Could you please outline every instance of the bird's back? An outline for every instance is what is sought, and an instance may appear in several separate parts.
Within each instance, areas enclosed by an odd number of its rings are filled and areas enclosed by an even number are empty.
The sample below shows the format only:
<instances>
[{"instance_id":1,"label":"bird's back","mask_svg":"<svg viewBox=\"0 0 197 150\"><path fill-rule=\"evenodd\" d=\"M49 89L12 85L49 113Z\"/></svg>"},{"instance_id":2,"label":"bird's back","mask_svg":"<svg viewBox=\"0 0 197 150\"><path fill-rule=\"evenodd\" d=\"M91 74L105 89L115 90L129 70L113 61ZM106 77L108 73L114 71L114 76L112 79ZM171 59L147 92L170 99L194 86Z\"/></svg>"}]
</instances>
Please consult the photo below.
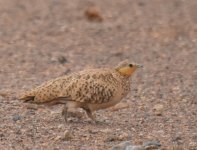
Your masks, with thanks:
<instances>
[{"instance_id":1,"label":"bird's back","mask_svg":"<svg viewBox=\"0 0 197 150\"><path fill-rule=\"evenodd\" d=\"M92 103L105 103L110 101L114 97L117 92L122 93L123 93L122 82L123 81L119 74L116 70L112 69L90 69L88 70L82 71L73 78L72 83L71 81L67 87L66 88L68 89L63 90L62 96L68 96L72 99L79 102Z\"/></svg>"},{"instance_id":2,"label":"bird's back","mask_svg":"<svg viewBox=\"0 0 197 150\"><path fill-rule=\"evenodd\" d=\"M26 101L30 101L36 103L40 103L49 102L53 100L58 97L59 97L60 92L63 87L62 86L65 82L68 83L72 77L73 76L62 76L44 83L37 87L33 89L26 92L22 93L19 99Z\"/></svg>"},{"instance_id":3,"label":"bird's back","mask_svg":"<svg viewBox=\"0 0 197 150\"><path fill-rule=\"evenodd\" d=\"M22 99L28 101L30 100L36 103L43 103L52 101L57 99L58 98L63 97L73 101L89 103L104 103L110 101L114 96L116 92L124 93L123 88L123 77L121 77L117 71L113 69L87 69L89 70L79 71L81 72L71 74L67 76L63 76L47 82L43 84L32 90L28 91L22 95L20 99Z\"/></svg>"}]
</instances>

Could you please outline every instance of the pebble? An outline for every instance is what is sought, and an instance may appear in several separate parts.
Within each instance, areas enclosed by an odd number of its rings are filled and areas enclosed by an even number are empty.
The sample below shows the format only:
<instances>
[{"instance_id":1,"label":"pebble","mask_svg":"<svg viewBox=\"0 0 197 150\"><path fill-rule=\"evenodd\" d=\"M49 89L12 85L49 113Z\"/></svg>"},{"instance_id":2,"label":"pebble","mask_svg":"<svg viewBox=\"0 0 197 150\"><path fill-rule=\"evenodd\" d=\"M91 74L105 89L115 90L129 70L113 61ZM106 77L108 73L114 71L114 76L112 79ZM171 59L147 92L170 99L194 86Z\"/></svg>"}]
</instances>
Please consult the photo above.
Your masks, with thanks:
<instances>
[{"instance_id":1,"label":"pebble","mask_svg":"<svg viewBox=\"0 0 197 150\"><path fill-rule=\"evenodd\" d=\"M94 130L90 129L87 131L91 134L97 134L98 132L98 130Z\"/></svg>"},{"instance_id":2,"label":"pebble","mask_svg":"<svg viewBox=\"0 0 197 150\"><path fill-rule=\"evenodd\" d=\"M124 141L126 142L123 142L119 144L112 147L112 150L125 150L127 146L129 146L133 144L129 141Z\"/></svg>"},{"instance_id":3,"label":"pebble","mask_svg":"<svg viewBox=\"0 0 197 150\"><path fill-rule=\"evenodd\" d=\"M62 64L64 64L68 62L68 60L63 56L59 56L58 58L58 62Z\"/></svg>"},{"instance_id":4,"label":"pebble","mask_svg":"<svg viewBox=\"0 0 197 150\"><path fill-rule=\"evenodd\" d=\"M197 146L197 142L191 142L190 141L189 146L191 150L196 150Z\"/></svg>"},{"instance_id":5,"label":"pebble","mask_svg":"<svg viewBox=\"0 0 197 150\"><path fill-rule=\"evenodd\" d=\"M63 135L62 140L68 141L74 138L73 137L73 136L67 129L64 133L64 137Z\"/></svg>"},{"instance_id":6,"label":"pebble","mask_svg":"<svg viewBox=\"0 0 197 150\"><path fill-rule=\"evenodd\" d=\"M129 145L131 146L127 146L125 150L146 150L146 149L144 146L140 145Z\"/></svg>"},{"instance_id":7,"label":"pebble","mask_svg":"<svg viewBox=\"0 0 197 150\"><path fill-rule=\"evenodd\" d=\"M101 13L98 7L94 6L89 6L91 7L87 8L86 12L85 10L85 15L88 20L91 21L102 22L103 20L103 16L102 18Z\"/></svg>"},{"instance_id":8,"label":"pebble","mask_svg":"<svg viewBox=\"0 0 197 150\"><path fill-rule=\"evenodd\" d=\"M63 138L60 136L58 136L54 138L54 141L57 141ZM52 139L53 139L53 138L52 137Z\"/></svg>"},{"instance_id":9,"label":"pebble","mask_svg":"<svg viewBox=\"0 0 197 150\"><path fill-rule=\"evenodd\" d=\"M16 122L17 121L22 119L22 117L20 115L16 114L12 116L12 120Z\"/></svg>"},{"instance_id":10,"label":"pebble","mask_svg":"<svg viewBox=\"0 0 197 150\"><path fill-rule=\"evenodd\" d=\"M155 115L160 116L162 115L164 108L165 107L161 104L156 104L153 108L153 110L155 114Z\"/></svg>"},{"instance_id":11,"label":"pebble","mask_svg":"<svg viewBox=\"0 0 197 150\"><path fill-rule=\"evenodd\" d=\"M9 96L9 92L7 91L0 91L0 99L3 98L5 98Z\"/></svg>"},{"instance_id":12,"label":"pebble","mask_svg":"<svg viewBox=\"0 0 197 150\"><path fill-rule=\"evenodd\" d=\"M112 129L107 128L105 129L99 130L103 133L107 133L106 134L113 132Z\"/></svg>"},{"instance_id":13,"label":"pebble","mask_svg":"<svg viewBox=\"0 0 197 150\"><path fill-rule=\"evenodd\" d=\"M148 142L144 142L143 145L146 149L149 148L159 148L161 145L159 141L146 141Z\"/></svg>"},{"instance_id":14,"label":"pebble","mask_svg":"<svg viewBox=\"0 0 197 150\"><path fill-rule=\"evenodd\" d=\"M108 142L117 141L121 141L128 140L130 137L128 133L123 133L117 134L119 133L113 133L113 134L109 136L106 140Z\"/></svg>"},{"instance_id":15,"label":"pebble","mask_svg":"<svg viewBox=\"0 0 197 150\"><path fill-rule=\"evenodd\" d=\"M25 108L29 109L38 110L38 106L34 104L29 104L25 106L27 107Z\"/></svg>"},{"instance_id":16,"label":"pebble","mask_svg":"<svg viewBox=\"0 0 197 150\"><path fill-rule=\"evenodd\" d=\"M176 135L172 140L174 143L180 143L178 144L182 143L182 137L180 135Z\"/></svg>"},{"instance_id":17,"label":"pebble","mask_svg":"<svg viewBox=\"0 0 197 150\"><path fill-rule=\"evenodd\" d=\"M126 142L123 142L119 144L112 147L112 150L145 150L158 149L161 145L159 141L149 141L145 142L141 145L134 145L130 142L128 141L124 141Z\"/></svg>"}]
</instances>

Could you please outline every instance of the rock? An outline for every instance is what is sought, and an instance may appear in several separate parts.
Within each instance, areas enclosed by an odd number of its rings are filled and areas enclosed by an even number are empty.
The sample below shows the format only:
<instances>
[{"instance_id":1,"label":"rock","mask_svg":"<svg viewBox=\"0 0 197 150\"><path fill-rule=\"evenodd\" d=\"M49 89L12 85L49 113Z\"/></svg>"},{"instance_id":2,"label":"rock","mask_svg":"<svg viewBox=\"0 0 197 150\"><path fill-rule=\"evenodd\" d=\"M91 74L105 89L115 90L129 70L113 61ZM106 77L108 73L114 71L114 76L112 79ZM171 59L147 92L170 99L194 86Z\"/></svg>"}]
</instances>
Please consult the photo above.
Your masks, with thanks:
<instances>
[{"instance_id":1,"label":"rock","mask_svg":"<svg viewBox=\"0 0 197 150\"><path fill-rule=\"evenodd\" d=\"M63 56L59 56L58 58L58 62L62 64L64 64L68 62L68 60Z\"/></svg>"},{"instance_id":2,"label":"rock","mask_svg":"<svg viewBox=\"0 0 197 150\"><path fill-rule=\"evenodd\" d=\"M129 146L133 144L129 141L124 141L126 142L123 142L119 144L112 147L112 150L125 150L127 146Z\"/></svg>"},{"instance_id":3,"label":"rock","mask_svg":"<svg viewBox=\"0 0 197 150\"><path fill-rule=\"evenodd\" d=\"M67 129L64 133L64 137L63 135L62 140L68 141L74 138L73 137L73 136Z\"/></svg>"},{"instance_id":4,"label":"rock","mask_svg":"<svg viewBox=\"0 0 197 150\"><path fill-rule=\"evenodd\" d=\"M129 108L129 104L125 102L124 103L122 102L115 105L115 106L110 109L113 111L117 111L121 109Z\"/></svg>"},{"instance_id":5,"label":"rock","mask_svg":"<svg viewBox=\"0 0 197 150\"><path fill-rule=\"evenodd\" d=\"M59 129L63 129L64 127L63 123L62 125L61 123L60 126L59 124L57 128Z\"/></svg>"},{"instance_id":6,"label":"rock","mask_svg":"<svg viewBox=\"0 0 197 150\"><path fill-rule=\"evenodd\" d=\"M102 22L103 20L103 16L102 18L101 13L99 9L100 8L98 8L95 6L91 6L88 8L87 9L85 12L85 15L88 20L91 21Z\"/></svg>"},{"instance_id":7,"label":"rock","mask_svg":"<svg viewBox=\"0 0 197 150\"><path fill-rule=\"evenodd\" d=\"M118 141L122 141L127 140L131 137L127 134L129 133L123 133L117 134L119 133L114 133L110 135L106 140L107 142Z\"/></svg>"},{"instance_id":8,"label":"rock","mask_svg":"<svg viewBox=\"0 0 197 150\"><path fill-rule=\"evenodd\" d=\"M159 141L146 141L148 142L144 142L143 145L144 146L146 150L152 149L156 149L160 147L161 145Z\"/></svg>"},{"instance_id":9,"label":"rock","mask_svg":"<svg viewBox=\"0 0 197 150\"><path fill-rule=\"evenodd\" d=\"M34 104L30 104L26 105L26 107L27 109L38 110L38 106Z\"/></svg>"},{"instance_id":10,"label":"rock","mask_svg":"<svg viewBox=\"0 0 197 150\"><path fill-rule=\"evenodd\" d=\"M62 137L60 136L55 137L54 139L52 138L54 141L58 141L62 139Z\"/></svg>"},{"instance_id":11,"label":"rock","mask_svg":"<svg viewBox=\"0 0 197 150\"><path fill-rule=\"evenodd\" d=\"M70 73L71 71L68 67L63 73L63 75L66 75Z\"/></svg>"},{"instance_id":12,"label":"rock","mask_svg":"<svg viewBox=\"0 0 197 150\"><path fill-rule=\"evenodd\" d=\"M180 135L176 135L175 138L174 136L172 140L174 144L175 143L179 144L183 142L182 139L182 137Z\"/></svg>"},{"instance_id":13,"label":"rock","mask_svg":"<svg viewBox=\"0 0 197 150\"><path fill-rule=\"evenodd\" d=\"M3 98L5 98L9 96L9 92L7 91L0 91L0 99Z\"/></svg>"},{"instance_id":14,"label":"rock","mask_svg":"<svg viewBox=\"0 0 197 150\"><path fill-rule=\"evenodd\" d=\"M12 116L12 120L16 122L17 121L22 119L22 117L20 115L16 114Z\"/></svg>"},{"instance_id":15,"label":"rock","mask_svg":"<svg viewBox=\"0 0 197 150\"><path fill-rule=\"evenodd\" d=\"M145 150L158 149L161 145L159 141L148 141L143 143L143 145L133 145L131 142L127 141L125 142L123 142L119 144L114 146L112 149L113 150Z\"/></svg>"},{"instance_id":16,"label":"rock","mask_svg":"<svg viewBox=\"0 0 197 150\"><path fill-rule=\"evenodd\" d=\"M113 133L112 129L107 128L105 129L101 129L100 132L107 134L111 133L112 131Z\"/></svg>"},{"instance_id":17,"label":"rock","mask_svg":"<svg viewBox=\"0 0 197 150\"><path fill-rule=\"evenodd\" d=\"M88 133L93 134L97 134L98 132L98 130L94 130L90 129L89 128Z\"/></svg>"},{"instance_id":18,"label":"rock","mask_svg":"<svg viewBox=\"0 0 197 150\"><path fill-rule=\"evenodd\" d=\"M123 133L119 135L118 138L120 140L124 140L129 138L129 137L128 133Z\"/></svg>"},{"instance_id":19,"label":"rock","mask_svg":"<svg viewBox=\"0 0 197 150\"><path fill-rule=\"evenodd\" d=\"M153 110L155 114L155 115L160 116L162 115L164 107L162 104L156 104L153 108Z\"/></svg>"},{"instance_id":20,"label":"rock","mask_svg":"<svg viewBox=\"0 0 197 150\"><path fill-rule=\"evenodd\" d=\"M144 146L140 145L129 145L131 146L127 146L125 150L146 150Z\"/></svg>"},{"instance_id":21,"label":"rock","mask_svg":"<svg viewBox=\"0 0 197 150\"><path fill-rule=\"evenodd\" d=\"M196 150L197 146L197 142L190 142L189 145L190 150Z\"/></svg>"}]
</instances>

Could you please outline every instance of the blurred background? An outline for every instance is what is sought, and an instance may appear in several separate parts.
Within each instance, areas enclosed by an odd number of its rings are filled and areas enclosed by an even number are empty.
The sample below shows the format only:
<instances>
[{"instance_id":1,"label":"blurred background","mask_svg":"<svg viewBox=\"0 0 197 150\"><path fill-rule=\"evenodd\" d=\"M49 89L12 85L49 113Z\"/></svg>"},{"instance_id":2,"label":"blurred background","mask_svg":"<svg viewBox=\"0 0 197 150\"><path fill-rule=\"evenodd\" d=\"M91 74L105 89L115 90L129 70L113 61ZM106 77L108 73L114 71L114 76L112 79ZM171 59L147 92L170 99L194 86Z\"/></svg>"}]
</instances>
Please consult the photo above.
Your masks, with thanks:
<instances>
[{"instance_id":1,"label":"blurred background","mask_svg":"<svg viewBox=\"0 0 197 150\"><path fill-rule=\"evenodd\" d=\"M70 1L66 0L6 0L0 0L0 89L2 97L0 100L0 111L2 122L3 137L0 141L2 148L8 149L19 144L28 149L33 147L36 142L38 147L45 147L41 144L49 142L47 137L42 137L42 130L38 129L40 136L36 138L34 129L32 129L33 138L28 140L25 144L17 139L28 137L25 132L18 135L15 132L19 127L7 130L8 126L12 127L13 121L9 118L14 114L21 114L25 118L27 110L16 99L16 95L23 90L32 88L47 80L76 71L82 70L86 68L101 67L113 67L122 60L129 59L133 61L144 65L144 69L137 72L133 78L131 95L126 99L131 105L131 109L121 111L115 113L116 117L112 120L115 122L111 126L115 128L125 129L125 132L131 132L133 140L139 142L144 139L157 139L161 141L164 147L171 148L174 144L180 145L187 149L196 147L197 135L196 103L197 90L197 1L193 0L117 0L110 1L100 0L74 0ZM77 140L70 143L70 149L78 149L83 142L85 149L91 148L100 149L108 148L114 143L107 143L98 137L104 137L107 135L98 133L98 136L94 138L100 142L96 143L88 143L83 140ZM154 116L153 106L158 104L162 105L163 109L161 117ZM54 116L47 117L48 113L43 111L41 116L35 112L41 118L37 121L37 125L43 126L43 120L47 118L49 121ZM54 144L50 147L55 148L59 145L59 149L65 147L65 143L59 142L57 146ZM21 119L18 124L26 126L28 131L28 124ZM139 124L139 119L144 120L144 122ZM84 126L84 133L89 135ZM126 121L122 126L118 123ZM56 126L53 121L51 128ZM31 117L26 119L31 123ZM74 134L80 137L80 132ZM128 119L129 117L134 118L134 121ZM88 130L93 126L87 125ZM60 131L53 131L58 135ZM132 126L136 131L131 131ZM62 123L61 118L57 122ZM108 117L112 117L109 112ZM123 113L123 117L118 115ZM75 128L79 128L77 124Z\"/></svg>"}]
</instances>

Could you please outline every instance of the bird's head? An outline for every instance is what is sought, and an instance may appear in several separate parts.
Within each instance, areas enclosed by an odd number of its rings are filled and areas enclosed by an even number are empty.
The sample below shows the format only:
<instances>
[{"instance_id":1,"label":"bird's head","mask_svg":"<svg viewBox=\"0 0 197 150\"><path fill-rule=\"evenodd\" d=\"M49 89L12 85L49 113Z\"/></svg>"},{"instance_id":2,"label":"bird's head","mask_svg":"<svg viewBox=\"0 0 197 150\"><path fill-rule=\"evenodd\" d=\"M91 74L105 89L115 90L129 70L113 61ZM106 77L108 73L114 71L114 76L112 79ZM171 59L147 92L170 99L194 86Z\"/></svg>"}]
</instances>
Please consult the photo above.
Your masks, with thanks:
<instances>
[{"instance_id":1,"label":"bird's head","mask_svg":"<svg viewBox=\"0 0 197 150\"><path fill-rule=\"evenodd\" d=\"M125 61L120 62L116 67L115 69L121 74L125 76L126 76L130 77L135 71L137 68L142 68L143 66L138 64L129 62L128 60L123 60Z\"/></svg>"}]
</instances>

